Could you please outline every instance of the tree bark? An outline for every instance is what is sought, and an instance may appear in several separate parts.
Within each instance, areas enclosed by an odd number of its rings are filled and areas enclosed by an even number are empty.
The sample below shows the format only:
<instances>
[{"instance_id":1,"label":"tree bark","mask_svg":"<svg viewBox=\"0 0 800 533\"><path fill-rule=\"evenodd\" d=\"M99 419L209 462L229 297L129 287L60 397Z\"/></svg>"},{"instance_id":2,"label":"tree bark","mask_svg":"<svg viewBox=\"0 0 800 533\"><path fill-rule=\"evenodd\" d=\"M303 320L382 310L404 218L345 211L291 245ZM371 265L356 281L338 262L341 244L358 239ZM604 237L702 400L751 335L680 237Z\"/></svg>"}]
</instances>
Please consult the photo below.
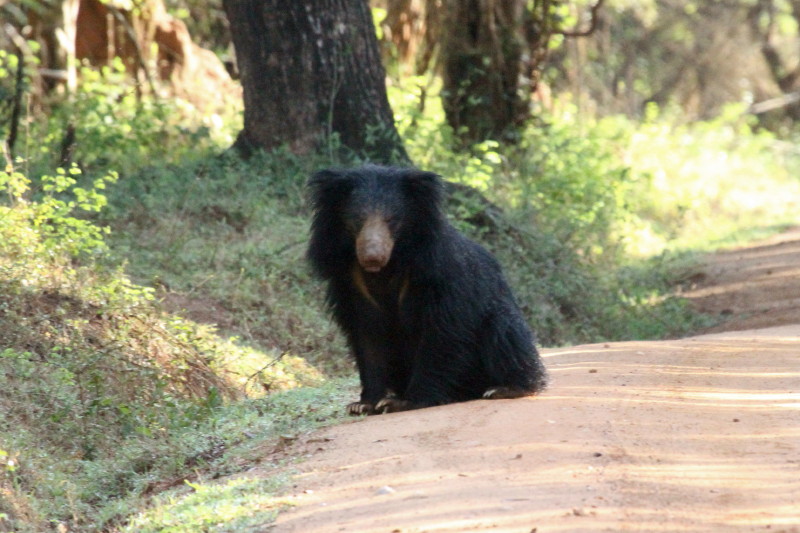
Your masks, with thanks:
<instances>
[{"instance_id":1,"label":"tree bark","mask_svg":"<svg viewBox=\"0 0 800 533\"><path fill-rule=\"evenodd\" d=\"M448 121L461 141L467 145L489 139L514 142L519 138L521 126L529 119L531 94L537 89L542 68L547 60L553 35L559 35L569 38L586 37L596 30L604 0L595 0L589 6L589 22L569 31L561 27L558 8L564 5L564 0L441 0L444 5L444 22L442 32L441 57L443 76L443 103Z\"/></svg>"},{"instance_id":2,"label":"tree bark","mask_svg":"<svg viewBox=\"0 0 800 533\"><path fill-rule=\"evenodd\" d=\"M522 54L524 46L523 24L526 4L525 0L445 0L445 30L442 35L443 103L448 121L462 141L469 144L487 139L504 139L510 135L528 118L529 112L527 95L520 83L523 72Z\"/></svg>"},{"instance_id":3,"label":"tree bark","mask_svg":"<svg viewBox=\"0 0 800 533\"><path fill-rule=\"evenodd\" d=\"M381 63L375 30L366 0L308 0L293 2L274 0L224 0L223 4L229 21L244 93L244 128L236 145L246 151L254 148L273 149L286 144L294 153L306 154L323 148L336 134L344 146L379 162L409 162L395 127L393 116L386 94L384 69Z\"/></svg>"}]
</instances>

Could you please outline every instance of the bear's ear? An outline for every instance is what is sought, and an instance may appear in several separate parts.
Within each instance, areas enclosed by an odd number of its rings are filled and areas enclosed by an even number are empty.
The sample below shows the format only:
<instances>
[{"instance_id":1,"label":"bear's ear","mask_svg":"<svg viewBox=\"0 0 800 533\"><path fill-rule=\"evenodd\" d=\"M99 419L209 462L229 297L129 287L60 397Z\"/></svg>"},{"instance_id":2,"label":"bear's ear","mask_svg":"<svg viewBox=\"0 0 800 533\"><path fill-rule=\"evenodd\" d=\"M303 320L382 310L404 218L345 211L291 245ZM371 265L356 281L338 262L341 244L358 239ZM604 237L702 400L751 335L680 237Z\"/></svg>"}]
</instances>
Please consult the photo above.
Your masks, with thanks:
<instances>
[{"instance_id":1,"label":"bear's ear","mask_svg":"<svg viewBox=\"0 0 800 533\"><path fill-rule=\"evenodd\" d=\"M350 194L354 185L354 181L347 171L334 169L326 169L317 172L310 178L307 185L309 190L311 203L314 208L318 209L324 205L328 205L335 204L341 201Z\"/></svg>"},{"instance_id":2,"label":"bear's ear","mask_svg":"<svg viewBox=\"0 0 800 533\"><path fill-rule=\"evenodd\" d=\"M418 202L423 203L437 207L441 205L444 191L444 187L440 176L436 173L410 169L404 173L403 178L405 189L411 198Z\"/></svg>"}]
</instances>

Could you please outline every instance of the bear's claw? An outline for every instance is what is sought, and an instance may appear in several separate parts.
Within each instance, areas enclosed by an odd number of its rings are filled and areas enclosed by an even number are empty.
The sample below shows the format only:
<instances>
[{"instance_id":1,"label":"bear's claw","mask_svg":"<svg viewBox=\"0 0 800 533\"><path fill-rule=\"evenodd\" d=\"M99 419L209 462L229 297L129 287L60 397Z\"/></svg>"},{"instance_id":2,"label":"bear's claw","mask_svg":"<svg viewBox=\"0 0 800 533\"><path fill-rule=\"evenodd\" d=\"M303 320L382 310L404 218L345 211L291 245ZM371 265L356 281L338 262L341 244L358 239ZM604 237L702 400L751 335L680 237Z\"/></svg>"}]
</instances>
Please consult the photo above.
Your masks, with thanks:
<instances>
[{"instance_id":1,"label":"bear's claw","mask_svg":"<svg viewBox=\"0 0 800 533\"><path fill-rule=\"evenodd\" d=\"M347 411L348 415L352 416L369 415L375 413L375 407L373 404L365 402L353 402L347 405Z\"/></svg>"},{"instance_id":2,"label":"bear's claw","mask_svg":"<svg viewBox=\"0 0 800 533\"><path fill-rule=\"evenodd\" d=\"M391 396L387 396L375 405L375 410L377 413L384 414L409 410L414 408L411 402Z\"/></svg>"},{"instance_id":3,"label":"bear's claw","mask_svg":"<svg viewBox=\"0 0 800 533\"><path fill-rule=\"evenodd\" d=\"M483 399L512 399L527 396L534 394L534 391L527 391L525 390L501 386L499 387L493 387L486 390L482 396Z\"/></svg>"}]
</instances>

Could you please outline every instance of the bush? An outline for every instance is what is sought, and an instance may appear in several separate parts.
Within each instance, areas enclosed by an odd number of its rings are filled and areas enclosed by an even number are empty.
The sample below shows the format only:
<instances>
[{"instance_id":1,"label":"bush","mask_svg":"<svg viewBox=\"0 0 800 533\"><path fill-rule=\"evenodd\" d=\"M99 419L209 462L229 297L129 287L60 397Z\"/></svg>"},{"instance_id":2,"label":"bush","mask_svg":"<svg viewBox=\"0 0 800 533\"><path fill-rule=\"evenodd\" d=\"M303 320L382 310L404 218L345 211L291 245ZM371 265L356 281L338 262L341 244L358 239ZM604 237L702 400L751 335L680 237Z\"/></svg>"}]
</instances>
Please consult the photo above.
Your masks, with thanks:
<instances>
[{"instance_id":1,"label":"bush","mask_svg":"<svg viewBox=\"0 0 800 533\"><path fill-rule=\"evenodd\" d=\"M621 229L629 250L633 256L654 256L668 250L702 249L735 237L737 233L754 228L774 228L796 222L800 192L800 153L793 144L782 141L767 131L758 130L742 106L732 105L715 120L686 124L659 115L655 108L650 108L649 119L638 125L618 117L601 120L598 127L617 136L621 141L617 149L622 160L635 169L636 179L627 199L633 216Z\"/></svg>"},{"instance_id":2,"label":"bush","mask_svg":"<svg viewBox=\"0 0 800 533\"><path fill-rule=\"evenodd\" d=\"M47 521L63 521L87 531L99 526L111 505L144 489L154 476L174 476L209 446L203 435L192 432L222 409L225 400L266 384L275 391L305 383L319 383L319 374L297 357L279 357L265 367L264 355L215 336L214 330L162 312L154 302L152 290L132 284L112 258L105 241L107 230L86 217L105 206L104 186L117 180L113 173L91 181L88 187L78 187L82 175L76 167L37 179L38 196L32 200L31 181L10 167L0 173L0 190L5 199L0 205L0 330L3 340L0 355L0 428L5 469L0 471L1 509L12 528L40 530ZM248 367L235 359L247 359L256 370L240 376Z\"/></svg>"},{"instance_id":3,"label":"bush","mask_svg":"<svg viewBox=\"0 0 800 533\"><path fill-rule=\"evenodd\" d=\"M130 78L121 59L115 58L111 65L97 69L83 67L79 69L80 83L76 91L67 98L52 98L36 101L37 107L44 107L47 112L23 116L15 153L24 157L28 175L49 174L52 168L77 163L82 170L101 173L108 169L135 169L152 160L165 163L202 157L232 143L237 126L241 124L239 109L231 106L222 116L216 114L204 115L190 103L177 98L160 98L154 95L141 95L141 89ZM10 84L16 57L0 55L0 95L12 91ZM0 120L0 138L7 139L10 120ZM28 108L29 98L27 79L23 89L23 110Z\"/></svg>"}]
</instances>

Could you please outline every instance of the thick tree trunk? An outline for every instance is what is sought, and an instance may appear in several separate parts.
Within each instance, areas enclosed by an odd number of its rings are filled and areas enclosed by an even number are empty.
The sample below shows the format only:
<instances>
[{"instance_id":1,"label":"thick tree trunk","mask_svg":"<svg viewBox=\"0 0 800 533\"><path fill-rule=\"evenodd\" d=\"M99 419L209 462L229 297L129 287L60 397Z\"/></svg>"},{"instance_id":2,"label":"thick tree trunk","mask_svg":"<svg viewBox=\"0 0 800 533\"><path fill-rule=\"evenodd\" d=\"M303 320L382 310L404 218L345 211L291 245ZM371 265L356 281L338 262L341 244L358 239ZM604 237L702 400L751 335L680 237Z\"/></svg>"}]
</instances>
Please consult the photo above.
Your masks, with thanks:
<instances>
[{"instance_id":1,"label":"thick tree trunk","mask_svg":"<svg viewBox=\"0 0 800 533\"><path fill-rule=\"evenodd\" d=\"M396 131L385 88L385 72L381 63L373 22L366 0L310 0L291 2L276 0L224 0L223 4L230 23L244 94L244 129L237 140L238 147L271 149L287 144L294 153L305 154L321 148L335 133L344 145L379 162L407 162L408 158Z\"/></svg>"}]
</instances>

